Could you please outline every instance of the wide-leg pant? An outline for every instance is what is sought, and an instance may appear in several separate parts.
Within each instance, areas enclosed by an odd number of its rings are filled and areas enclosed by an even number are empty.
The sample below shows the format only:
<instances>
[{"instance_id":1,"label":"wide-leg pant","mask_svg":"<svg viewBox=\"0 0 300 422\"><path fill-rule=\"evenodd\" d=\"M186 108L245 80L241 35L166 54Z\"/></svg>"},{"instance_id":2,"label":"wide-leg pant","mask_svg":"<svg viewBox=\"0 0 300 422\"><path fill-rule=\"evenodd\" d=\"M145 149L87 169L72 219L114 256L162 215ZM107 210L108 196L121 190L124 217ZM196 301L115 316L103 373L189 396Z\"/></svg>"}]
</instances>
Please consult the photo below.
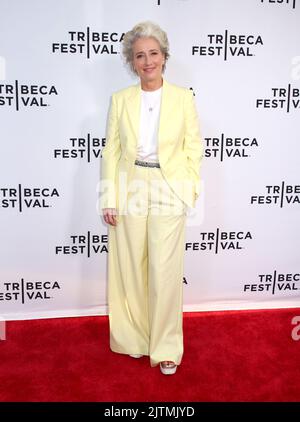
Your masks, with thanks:
<instances>
[{"instance_id":1,"label":"wide-leg pant","mask_svg":"<svg viewBox=\"0 0 300 422\"><path fill-rule=\"evenodd\" d=\"M152 167L144 167L135 165L133 179L139 185L135 191L129 192L127 200L129 206L126 214L117 216L118 226L109 226L108 252L108 296L110 335L110 347L112 351L119 353L149 355L152 368L165 360L174 361L178 366L182 361L183 349L182 305L183 295L183 272L185 233L186 211L187 206L176 195L166 182L160 168Z\"/></svg>"}]
</instances>

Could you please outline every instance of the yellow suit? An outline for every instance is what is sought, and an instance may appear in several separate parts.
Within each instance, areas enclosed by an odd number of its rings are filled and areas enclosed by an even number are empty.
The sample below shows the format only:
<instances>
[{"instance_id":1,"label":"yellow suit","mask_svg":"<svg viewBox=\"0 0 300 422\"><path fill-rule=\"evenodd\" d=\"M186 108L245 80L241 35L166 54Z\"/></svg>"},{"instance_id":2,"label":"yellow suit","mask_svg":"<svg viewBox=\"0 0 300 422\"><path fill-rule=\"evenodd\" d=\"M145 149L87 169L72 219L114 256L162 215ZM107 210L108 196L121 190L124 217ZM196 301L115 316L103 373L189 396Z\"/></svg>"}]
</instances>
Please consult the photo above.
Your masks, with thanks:
<instances>
[{"instance_id":1,"label":"yellow suit","mask_svg":"<svg viewBox=\"0 0 300 422\"><path fill-rule=\"evenodd\" d=\"M172 84L163 79L162 93L158 139L158 155L162 173L169 184L179 197L190 207L194 207L199 194L199 171L203 150L197 113L192 91ZM141 94L141 82L112 94L112 99L106 135L106 145L102 151L101 179L110 183L105 192L100 199L100 208L118 208L121 214L126 196L123 191L120 195L120 174L126 180L127 190L132 178L138 141Z\"/></svg>"},{"instance_id":2,"label":"yellow suit","mask_svg":"<svg viewBox=\"0 0 300 422\"><path fill-rule=\"evenodd\" d=\"M102 153L102 183L109 182L106 193L101 197L101 208L118 208L118 226L109 225L108 284L108 296L111 350L118 353L149 355L151 366L157 366L161 361L170 360L180 365L183 353L183 337L182 314L184 246L186 205L193 207L199 194L199 168L202 155L202 146L199 132L198 119L192 92L187 89L170 84L164 78L161 100L158 153L160 168L143 167L134 164L136 158L139 129L139 115L141 96L141 83L113 93L107 129L107 143ZM132 193L128 186L132 180L142 180L145 184L138 194L138 202L145 205L144 212L122 212L123 206L132 199ZM166 192L159 200L148 194L148 187L157 179ZM184 207L182 212L173 216L168 207L170 198L172 203ZM126 179L126 185L120 188L119 176Z\"/></svg>"}]
</instances>

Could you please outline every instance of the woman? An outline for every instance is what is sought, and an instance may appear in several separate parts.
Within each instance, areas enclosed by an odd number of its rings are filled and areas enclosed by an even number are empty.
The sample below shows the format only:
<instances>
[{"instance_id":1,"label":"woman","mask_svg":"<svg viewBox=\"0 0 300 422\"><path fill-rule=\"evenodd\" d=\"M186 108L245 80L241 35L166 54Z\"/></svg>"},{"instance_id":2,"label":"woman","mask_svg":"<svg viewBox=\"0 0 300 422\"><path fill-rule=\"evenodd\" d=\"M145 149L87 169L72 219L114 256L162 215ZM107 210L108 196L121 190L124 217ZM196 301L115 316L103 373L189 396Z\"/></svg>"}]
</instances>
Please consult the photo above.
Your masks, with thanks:
<instances>
[{"instance_id":1,"label":"woman","mask_svg":"<svg viewBox=\"0 0 300 422\"><path fill-rule=\"evenodd\" d=\"M169 55L169 46L166 33L156 24L148 21L138 24L125 34L123 41L123 55L130 68L140 79L139 83L112 94L112 98L106 135L106 145L102 152L102 168L101 187L105 191L100 200L105 222L109 225L108 281L108 296L111 351L126 354L137 358L148 354L152 368L159 364L162 374L174 374L182 359L183 351L182 313L183 275L186 212L188 206L194 207L199 194L199 172L202 150L197 114L192 91L167 82L163 75Z\"/></svg>"}]
</instances>

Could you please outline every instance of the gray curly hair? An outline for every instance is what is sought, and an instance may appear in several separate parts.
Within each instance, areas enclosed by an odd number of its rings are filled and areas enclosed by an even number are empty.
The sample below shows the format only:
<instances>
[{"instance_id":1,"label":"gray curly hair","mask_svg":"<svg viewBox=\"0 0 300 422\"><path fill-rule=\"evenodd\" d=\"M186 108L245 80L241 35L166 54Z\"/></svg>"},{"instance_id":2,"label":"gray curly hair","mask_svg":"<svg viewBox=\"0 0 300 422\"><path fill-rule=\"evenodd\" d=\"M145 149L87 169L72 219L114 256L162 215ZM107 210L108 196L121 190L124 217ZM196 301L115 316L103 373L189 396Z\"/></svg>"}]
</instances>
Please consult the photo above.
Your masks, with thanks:
<instances>
[{"instance_id":1,"label":"gray curly hair","mask_svg":"<svg viewBox=\"0 0 300 422\"><path fill-rule=\"evenodd\" d=\"M129 67L133 74L138 75L133 66L133 45L135 41L139 38L146 37L151 37L156 39L160 46L160 49L165 58L165 62L162 67L162 72L164 72L166 67L166 61L170 58L169 49L169 43L168 38L166 32L161 29L158 25L150 21L145 21L137 24L129 31L125 33L122 44L122 54L125 62Z\"/></svg>"}]
</instances>

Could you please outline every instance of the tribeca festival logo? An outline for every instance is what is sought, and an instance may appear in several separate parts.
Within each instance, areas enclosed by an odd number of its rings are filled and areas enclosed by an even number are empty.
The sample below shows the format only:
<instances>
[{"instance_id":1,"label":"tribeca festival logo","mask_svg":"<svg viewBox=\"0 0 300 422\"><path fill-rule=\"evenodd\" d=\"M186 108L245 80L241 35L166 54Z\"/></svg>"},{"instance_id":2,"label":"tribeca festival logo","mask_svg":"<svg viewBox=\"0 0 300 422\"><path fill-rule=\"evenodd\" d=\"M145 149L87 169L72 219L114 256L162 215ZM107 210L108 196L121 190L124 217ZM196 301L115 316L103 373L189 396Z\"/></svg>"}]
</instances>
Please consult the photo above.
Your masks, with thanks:
<instances>
[{"instance_id":1,"label":"tribeca festival logo","mask_svg":"<svg viewBox=\"0 0 300 422\"><path fill-rule=\"evenodd\" d=\"M245 247L244 245L247 240L252 240L252 235L250 231L245 232L243 231L223 231L217 228L215 232L200 232L200 241L194 242L186 242L186 251L209 251L217 254L223 251L227 250L231 250L236 251L244 249Z\"/></svg>"},{"instance_id":2,"label":"tribeca festival logo","mask_svg":"<svg viewBox=\"0 0 300 422\"><path fill-rule=\"evenodd\" d=\"M252 195L250 198L250 204L269 205L278 205L281 209L285 205L292 205L300 203L300 185L294 185L288 184L284 181L282 181L281 185L265 185L266 191L266 195Z\"/></svg>"},{"instance_id":3,"label":"tribeca festival logo","mask_svg":"<svg viewBox=\"0 0 300 422\"><path fill-rule=\"evenodd\" d=\"M87 133L86 137L72 137L68 139L69 147L67 148L58 148L54 149L53 154L54 159L75 159L73 158L85 159L89 164L92 159L98 159L101 155L101 151L105 144L106 138L100 138L94 137L89 133Z\"/></svg>"},{"instance_id":4,"label":"tribeca festival logo","mask_svg":"<svg viewBox=\"0 0 300 422\"><path fill-rule=\"evenodd\" d=\"M297 0L260 0L260 2L261 4L270 5L287 6L291 6L293 10L294 9L296 8Z\"/></svg>"},{"instance_id":5,"label":"tribeca festival logo","mask_svg":"<svg viewBox=\"0 0 300 422\"><path fill-rule=\"evenodd\" d=\"M296 8L297 0L259 0L261 4L276 5L291 6L293 10L294 9ZM163 0L155 0L157 1L157 5L159 6L162 4ZM186 0L180 0L183 1L188 1Z\"/></svg>"},{"instance_id":6,"label":"tribeca festival logo","mask_svg":"<svg viewBox=\"0 0 300 422\"><path fill-rule=\"evenodd\" d=\"M62 288L61 287L58 281L40 281L26 280L22 277L19 281L6 281L2 283L2 288L0 291L0 301L14 301L19 303L24 304L31 301L42 300L46 300L53 299L53 295Z\"/></svg>"},{"instance_id":7,"label":"tribeca festival logo","mask_svg":"<svg viewBox=\"0 0 300 422\"><path fill-rule=\"evenodd\" d=\"M91 31L90 27L87 27L85 31L67 31L67 40L64 42L53 42L51 46L51 52L54 54L76 54L85 55L87 59L90 59L92 55L110 55L119 54L119 45L123 40L125 33L111 32L99 32Z\"/></svg>"},{"instance_id":8,"label":"tribeca festival logo","mask_svg":"<svg viewBox=\"0 0 300 422\"><path fill-rule=\"evenodd\" d=\"M93 234L88 230L87 234L73 235L70 236L70 243L66 245L55 245L55 255L85 255L89 258L92 254L94 255L108 252L108 235Z\"/></svg>"},{"instance_id":9,"label":"tribeca festival logo","mask_svg":"<svg viewBox=\"0 0 300 422\"><path fill-rule=\"evenodd\" d=\"M17 209L19 212L23 212L24 209L33 208L47 208L52 207L51 200L60 196L58 190L55 188L46 187L42 188L23 187L20 183L17 187L0 187L0 202L1 208Z\"/></svg>"},{"instance_id":10,"label":"tribeca festival logo","mask_svg":"<svg viewBox=\"0 0 300 422\"><path fill-rule=\"evenodd\" d=\"M243 286L243 292L260 292L269 293L273 295L278 292L283 293L287 291L300 291L300 273L278 273L275 269L272 274L258 274L257 280L252 283L245 283Z\"/></svg>"},{"instance_id":11,"label":"tribeca festival logo","mask_svg":"<svg viewBox=\"0 0 300 422\"><path fill-rule=\"evenodd\" d=\"M256 109L267 109L274 108L284 110L288 113L292 110L300 108L300 103L299 88L293 88L289 83L287 88L277 87L271 88L272 96L269 98L256 98Z\"/></svg>"},{"instance_id":12,"label":"tribeca festival logo","mask_svg":"<svg viewBox=\"0 0 300 422\"><path fill-rule=\"evenodd\" d=\"M263 46L263 41L260 35L233 34L229 34L228 30L225 30L224 34L207 34L208 41L208 45L192 45L192 55L209 56L222 56L225 62L230 57L239 57L241 56L246 57L255 56L254 52L257 47Z\"/></svg>"},{"instance_id":13,"label":"tribeca festival logo","mask_svg":"<svg viewBox=\"0 0 300 422\"><path fill-rule=\"evenodd\" d=\"M157 5L160 6L161 5L163 0L155 0L157 1ZM179 0L177 1L183 1L181 2L187 1L189 0Z\"/></svg>"},{"instance_id":14,"label":"tribeca festival logo","mask_svg":"<svg viewBox=\"0 0 300 422\"><path fill-rule=\"evenodd\" d=\"M218 158L222 163L225 159L238 158L246 158L251 156L250 151L254 148L259 147L258 142L256 138L244 137L225 137L223 132L220 137L215 137L211 138L205 137L206 146L205 151L205 157L212 158Z\"/></svg>"},{"instance_id":15,"label":"tribeca festival logo","mask_svg":"<svg viewBox=\"0 0 300 422\"><path fill-rule=\"evenodd\" d=\"M50 85L28 84L20 83L19 80L15 80L14 83L0 83L0 106L6 106L19 111L20 109L41 108L50 106L49 101L51 101L52 97L58 95L58 91L54 85Z\"/></svg>"}]
</instances>

